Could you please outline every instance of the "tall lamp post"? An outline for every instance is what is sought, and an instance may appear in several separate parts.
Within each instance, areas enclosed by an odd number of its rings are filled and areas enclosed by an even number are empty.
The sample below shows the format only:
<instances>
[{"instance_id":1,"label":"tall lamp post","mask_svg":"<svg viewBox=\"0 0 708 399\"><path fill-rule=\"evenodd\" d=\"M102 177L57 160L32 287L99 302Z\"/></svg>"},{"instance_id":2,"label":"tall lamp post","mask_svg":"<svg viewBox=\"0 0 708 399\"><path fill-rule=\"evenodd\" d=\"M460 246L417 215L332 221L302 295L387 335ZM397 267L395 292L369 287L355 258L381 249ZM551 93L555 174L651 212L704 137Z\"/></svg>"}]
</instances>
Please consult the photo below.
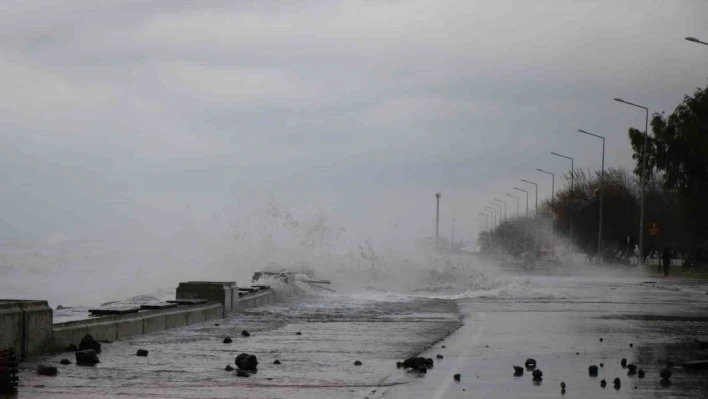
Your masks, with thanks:
<instances>
[{"instance_id":1,"label":"tall lamp post","mask_svg":"<svg viewBox=\"0 0 708 399\"><path fill-rule=\"evenodd\" d=\"M516 217L520 216L519 215L519 206L520 198L516 196L512 195L508 193L506 193L507 196L512 197L516 199L517 208L516 213Z\"/></svg>"},{"instance_id":2,"label":"tall lamp post","mask_svg":"<svg viewBox=\"0 0 708 399\"><path fill-rule=\"evenodd\" d=\"M584 130L579 129L578 132L602 139L602 156L601 171L600 194L600 208L598 235L598 241L597 258L598 264L602 262L601 254L602 244L603 211L604 189L604 165L605 143L605 137L590 133Z\"/></svg>"},{"instance_id":3,"label":"tall lamp post","mask_svg":"<svg viewBox=\"0 0 708 399\"><path fill-rule=\"evenodd\" d=\"M495 202L503 204L504 208L503 212L504 216L504 220L508 220L507 213L507 205L505 201L495 198L494 201Z\"/></svg>"},{"instance_id":4,"label":"tall lamp post","mask_svg":"<svg viewBox=\"0 0 708 399\"><path fill-rule=\"evenodd\" d=\"M481 217L483 217L482 222L482 230L485 231L489 228L487 227L488 223L488 214L484 213L485 212L480 212L478 216Z\"/></svg>"},{"instance_id":5,"label":"tall lamp post","mask_svg":"<svg viewBox=\"0 0 708 399\"><path fill-rule=\"evenodd\" d=\"M496 209L489 207L485 207L485 210L491 212L492 216L492 227L495 228L498 224L498 219L496 213Z\"/></svg>"},{"instance_id":6,"label":"tall lamp post","mask_svg":"<svg viewBox=\"0 0 708 399\"><path fill-rule=\"evenodd\" d=\"M457 220L453 218L452 220L451 231L451 239L450 248L453 252L454 250L454 234L455 220Z\"/></svg>"},{"instance_id":7,"label":"tall lamp post","mask_svg":"<svg viewBox=\"0 0 708 399\"><path fill-rule=\"evenodd\" d=\"M644 237L645 193L645 189L647 177L647 160L648 156L647 152L648 146L648 130L649 108L626 101L620 98L614 98L615 101L639 108L644 109L645 111L645 128L644 141L642 153L642 166L641 173L642 175L640 191L641 195L639 229L639 251L640 255L639 264L643 264L644 254Z\"/></svg>"},{"instance_id":8,"label":"tall lamp post","mask_svg":"<svg viewBox=\"0 0 708 399\"><path fill-rule=\"evenodd\" d=\"M555 177L554 173L546 171L542 169L537 168L537 171L547 174L552 176L552 192L551 201L552 209L555 205L555 200L554 185ZM553 211L551 213L551 253L553 258L555 251L553 227L554 224Z\"/></svg>"},{"instance_id":9,"label":"tall lamp post","mask_svg":"<svg viewBox=\"0 0 708 399\"><path fill-rule=\"evenodd\" d=\"M526 217L528 217L528 213L529 209L528 201L529 197L528 199L529 192L526 190L521 189L516 187L514 187L514 189L519 191L527 193L526 194Z\"/></svg>"},{"instance_id":10,"label":"tall lamp post","mask_svg":"<svg viewBox=\"0 0 708 399\"><path fill-rule=\"evenodd\" d=\"M574 192L574 159L571 157L557 153L551 151L551 154L560 157L568 159L571 161L571 199ZM572 223L573 221L572 206L569 206L569 229L568 250L570 254L572 243Z\"/></svg>"},{"instance_id":11,"label":"tall lamp post","mask_svg":"<svg viewBox=\"0 0 708 399\"><path fill-rule=\"evenodd\" d=\"M535 208L535 213L537 217L538 205L538 187L537 183L522 179L521 181L526 183L531 184L535 186L535 203L536 201Z\"/></svg>"},{"instance_id":12,"label":"tall lamp post","mask_svg":"<svg viewBox=\"0 0 708 399\"><path fill-rule=\"evenodd\" d=\"M436 245L440 244L439 243L439 228L440 202L441 194L442 193L438 192L435 194L436 200Z\"/></svg>"},{"instance_id":13,"label":"tall lamp post","mask_svg":"<svg viewBox=\"0 0 708 399\"><path fill-rule=\"evenodd\" d=\"M685 37L685 40L692 42L701 44L708 45L708 43L702 41L694 37Z\"/></svg>"}]
</instances>

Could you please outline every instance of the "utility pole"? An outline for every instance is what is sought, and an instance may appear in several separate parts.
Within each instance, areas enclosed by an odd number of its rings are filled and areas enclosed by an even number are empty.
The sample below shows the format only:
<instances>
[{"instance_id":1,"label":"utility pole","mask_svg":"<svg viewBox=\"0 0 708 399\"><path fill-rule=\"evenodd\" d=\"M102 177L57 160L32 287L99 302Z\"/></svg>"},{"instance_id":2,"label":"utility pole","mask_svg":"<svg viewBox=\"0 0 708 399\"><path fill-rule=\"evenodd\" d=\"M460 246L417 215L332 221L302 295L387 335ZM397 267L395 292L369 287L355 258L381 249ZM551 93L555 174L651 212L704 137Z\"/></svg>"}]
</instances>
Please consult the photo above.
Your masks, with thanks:
<instances>
[{"instance_id":1,"label":"utility pole","mask_svg":"<svg viewBox=\"0 0 708 399\"><path fill-rule=\"evenodd\" d=\"M439 243L439 225L440 203L441 193L439 192L435 194L436 200L436 229L435 233L436 239L436 245L440 244Z\"/></svg>"}]
</instances>

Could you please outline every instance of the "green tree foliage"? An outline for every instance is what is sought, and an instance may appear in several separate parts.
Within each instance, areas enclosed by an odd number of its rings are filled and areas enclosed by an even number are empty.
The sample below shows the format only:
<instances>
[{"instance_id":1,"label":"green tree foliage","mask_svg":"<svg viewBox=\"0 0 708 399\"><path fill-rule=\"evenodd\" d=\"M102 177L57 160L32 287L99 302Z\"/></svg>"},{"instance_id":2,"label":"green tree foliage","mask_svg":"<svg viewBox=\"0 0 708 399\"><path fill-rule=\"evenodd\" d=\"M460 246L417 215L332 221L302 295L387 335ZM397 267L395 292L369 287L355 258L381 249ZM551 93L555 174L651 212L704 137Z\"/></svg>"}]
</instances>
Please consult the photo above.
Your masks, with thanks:
<instances>
[{"instance_id":1,"label":"green tree foliage","mask_svg":"<svg viewBox=\"0 0 708 399\"><path fill-rule=\"evenodd\" d=\"M693 96L686 96L681 104L667 117L662 114L654 114L651 123L652 136L649 137L647 149L647 161L648 173L656 175L665 190L674 191L678 194L675 217L681 219L691 231L692 243L703 242L708 238L708 214L705 210L705 201L708 197L708 88L696 90ZM633 157L637 162L635 174L640 175L644 137L643 133L635 129L629 129L629 137L634 152Z\"/></svg>"}]
</instances>

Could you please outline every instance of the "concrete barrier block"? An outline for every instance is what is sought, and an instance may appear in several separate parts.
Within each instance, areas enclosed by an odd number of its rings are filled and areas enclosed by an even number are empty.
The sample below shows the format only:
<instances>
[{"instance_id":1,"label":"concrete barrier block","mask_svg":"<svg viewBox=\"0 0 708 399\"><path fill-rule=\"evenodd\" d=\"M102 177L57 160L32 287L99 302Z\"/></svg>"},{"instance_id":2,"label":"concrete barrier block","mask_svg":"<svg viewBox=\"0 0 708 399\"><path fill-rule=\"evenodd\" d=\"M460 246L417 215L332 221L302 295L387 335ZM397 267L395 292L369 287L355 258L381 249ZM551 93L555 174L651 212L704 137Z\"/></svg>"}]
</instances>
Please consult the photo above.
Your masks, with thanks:
<instances>
[{"instance_id":1,"label":"concrete barrier block","mask_svg":"<svg viewBox=\"0 0 708 399\"><path fill-rule=\"evenodd\" d=\"M142 317L136 315L135 317L127 320L120 321L116 323L116 339L122 339L133 336L143 334L143 321Z\"/></svg>"},{"instance_id":2,"label":"concrete barrier block","mask_svg":"<svg viewBox=\"0 0 708 399\"><path fill-rule=\"evenodd\" d=\"M24 337L25 341L23 351L23 357L33 356L51 351L52 342L53 311L48 305L48 301L24 301L20 303L20 308L24 314Z\"/></svg>"},{"instance_id":3,"label":"concrete barrier block","mask_svg":"<svg viewBox=\"0 0 708 399\"><path fill-rule=\"evenodd\" d=\"M23 315L21 310L17 301L5 300L0 300L0 348L13 348L16 354L21 355L23 344Z\"/></svg>"},{"instance_id":4,"label":"concrete barrier block","mask_svg":"<svg viewBox=\"0 0 708 399\"><path fill-rule=\"evenodd\" d=\"M196 310L188 312L187 315L187 324L190 325L206 322L205 310L201 309L200 310Z\"/></svg>"},{"instance_id":5,"label":"concrete barrier block","mask_svg":"<svg viewBox=\"0 0 708 399\"><path fill-rule=\"evenodd\" d=\"M149 334L155 332L162 331L166 329L166 316L163 314L157 314L153 315L149 315L143 316L142 320L143 326L143 334Z\"/></svg>"},{"instance_id":6,"label":"concrete barrier block","mask_svg":"<svg viewBox=\"0 0 708 399\"><path fill-rule=\"evenodd\" d=\"M187 326L188 325L187 318L187 313L183 311L177 312L165 313L165 329Z\"/></svg>"},{"instance_id":7,"label":"concrete barrier block","mask_svg":"<svg viewBox=\"0 0 708 399\"><path fill-rule=\"evenodd\" d=\"M234 291L236 291L236 298L238 290L236 282L218 282L196 281L180 282L176 292L176 299L205 299L209 301L220 303L223 307L223 318L233 311Z\"/></svg>"}]
</instances>

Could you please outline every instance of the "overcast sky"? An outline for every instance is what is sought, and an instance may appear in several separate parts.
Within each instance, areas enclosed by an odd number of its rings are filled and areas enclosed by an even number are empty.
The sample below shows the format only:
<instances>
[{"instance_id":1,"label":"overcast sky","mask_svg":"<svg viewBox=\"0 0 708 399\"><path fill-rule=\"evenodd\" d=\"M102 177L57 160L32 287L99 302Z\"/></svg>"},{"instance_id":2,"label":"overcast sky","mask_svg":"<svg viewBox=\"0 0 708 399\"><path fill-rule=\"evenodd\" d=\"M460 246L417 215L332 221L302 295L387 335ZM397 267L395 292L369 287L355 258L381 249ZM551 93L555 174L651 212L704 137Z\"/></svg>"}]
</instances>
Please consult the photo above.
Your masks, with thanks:
<instances>
[{"instance_id":1,"label":"overcast sky","mask_svg":"<svg viewBox=\"0 0 708 399\"><path fill-rule=\"evenodd\" d=\"M684 41L685 35L708 39L708 3L703 0L517 1L430 0L350 1L133 1L121 0L27 1L3 0L0 34L0 238L79 237L121 226L157 223L163 219L213 221L232 211L246 213L268 202L299 215L324 215L361 238L394 234L410 238L434 235L434 192L442 191L442 230L448 235L451 218L457 218L461 237L477 236L472 220L494 197L504 197L522 178L540 182L539 198L550 195L550 179L534 170L542 167L561 175L570 165L550 154L551 150L575 157L576 168L600 168L600 141L574 132L579 128L607 136L606 166L633 168L626 129L645 126L643 111L611 101L615 96L643 104L655 111L672 111L684 95L707 83L708 47Z\"/></svg>"}]
</instances>

